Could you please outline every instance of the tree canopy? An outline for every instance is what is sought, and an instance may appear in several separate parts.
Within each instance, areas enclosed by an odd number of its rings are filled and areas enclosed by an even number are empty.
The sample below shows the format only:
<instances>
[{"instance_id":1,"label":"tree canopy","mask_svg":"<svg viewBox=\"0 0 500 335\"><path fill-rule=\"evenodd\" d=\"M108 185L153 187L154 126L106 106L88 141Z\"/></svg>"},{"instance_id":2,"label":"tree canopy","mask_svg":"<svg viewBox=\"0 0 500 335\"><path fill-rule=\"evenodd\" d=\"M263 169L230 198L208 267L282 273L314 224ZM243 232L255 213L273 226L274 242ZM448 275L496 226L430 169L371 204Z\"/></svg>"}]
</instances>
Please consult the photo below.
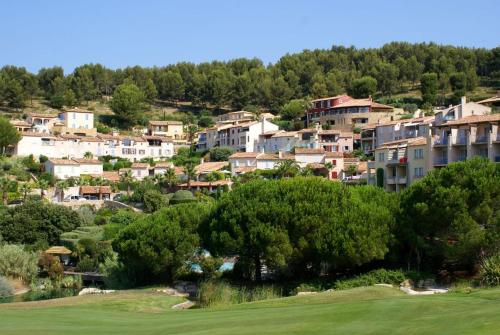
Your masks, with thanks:
<instances>
[{"instance_id":1,"label":"tree canopy","mask_svg":"<svg viewBox=\"0 0 500 335\"><path fill-rule=\"evenodd\" d=\"M398 219L397 231L399 240L409 263L417 265L421 268L434 269L443 266L447 267L459 265L471 266L482 256L499 248L500 219L500 166L479 157L465 162L453 163L444 168L431 171L427 176L420 181L413 184L401 196L401 210Z\"/></svg>"},{"instance_id":2,"label":"tree canopy","mask_svg":"<svg viewBox=\"0 0 500 335\"><path fill-rule=\"evenodd\" d=\"M202 235L209 250L215 255L238 255L238 260L247 271L244 275L260 280L262 265L271 270L285 270L295 274L304 274L311 270L319 274L322 263L327 265L330 270L361 264L377 259L382 259L387 251L390 237L390 230L394 222L395 201L392 195L374 187L364 186L353 188L316 177L299 177L290 179L272 180L255 180L238 187L233 191L223 196L212 216L202 228Z\"/></svg>"}]
</instances>

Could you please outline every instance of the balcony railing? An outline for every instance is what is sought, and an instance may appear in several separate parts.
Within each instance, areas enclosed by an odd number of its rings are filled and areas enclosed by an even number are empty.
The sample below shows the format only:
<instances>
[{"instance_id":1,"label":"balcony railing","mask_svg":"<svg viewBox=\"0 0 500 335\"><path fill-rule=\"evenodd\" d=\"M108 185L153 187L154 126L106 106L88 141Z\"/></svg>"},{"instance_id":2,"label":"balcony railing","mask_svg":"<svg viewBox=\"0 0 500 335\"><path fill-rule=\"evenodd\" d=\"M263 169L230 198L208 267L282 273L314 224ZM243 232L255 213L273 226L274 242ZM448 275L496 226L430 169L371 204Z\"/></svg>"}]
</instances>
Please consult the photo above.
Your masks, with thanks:
<instances>
[{"instance_id":1,"label":"balcony railing","mask_svg":"<svg viewBox=\"0 0 500 335\"><path fill-rule=\"evenodd\" d=\"M500 162L500 155L496 155L498 156L495 156L495 162Z\"/></svg>"},{"instance_id":2,"label":"balcony railing","mask_svg":"<svg viewBox=\"0 0 500 335\"><path fill-rule=\"evenodd\" d=\"M448 143L448 137L441 137L439 138L434 141L434 145L447 145Z\"/></svg>"},{"instance_id":3,"label":"balcony railing","mask_svg":"<svg viewBox=\"0 0 500 335\"><path fill-rule=\"evenodd\" d=\"M443 157L441 158L436 158L434 161L434 165L444 165L448 164L448 159Z\"/></svg>"},{"instance_id":4,"label":"balcony railing","mask_svg":"<svg viewBox=\"0 0 500 335\"><path fill-rule=\"evenodd\" d=\"M476 143L486 143L487 141L487 135L479 135L481 136L476 136L475 144Z\"/></svg>"},{"instance_id":5,"label":"balcony railing","mask_svg":"<svg viewBox=\"0 0 500 335\"><path fill-rule=\"evenodd\" d=\"M458 138L457 136L456 143L454 144L459 145L466 145L467 143L467 137L465 136L459 136Z\"/></svg>"},{"instance_id":6,"label":"balcony railing","mask_svg":"<svg viewBox=\"0 0 500 335\"><path fill-rule=\"evenodd\" d=\"M406 184L407 182L407 177L399 177L398 182L400 184Z\"/></svg>"},{"instance_id":7,"label":"balcony railing","mask_svg":"<svg viewBox=\"0 0 500 335\"><path fill-rule=\"evenodd\" d=\"M388 177L386 182L388 183L386 184L395 184L396 182L396 178L394 177Z\"/></svg>"}]
</instances>

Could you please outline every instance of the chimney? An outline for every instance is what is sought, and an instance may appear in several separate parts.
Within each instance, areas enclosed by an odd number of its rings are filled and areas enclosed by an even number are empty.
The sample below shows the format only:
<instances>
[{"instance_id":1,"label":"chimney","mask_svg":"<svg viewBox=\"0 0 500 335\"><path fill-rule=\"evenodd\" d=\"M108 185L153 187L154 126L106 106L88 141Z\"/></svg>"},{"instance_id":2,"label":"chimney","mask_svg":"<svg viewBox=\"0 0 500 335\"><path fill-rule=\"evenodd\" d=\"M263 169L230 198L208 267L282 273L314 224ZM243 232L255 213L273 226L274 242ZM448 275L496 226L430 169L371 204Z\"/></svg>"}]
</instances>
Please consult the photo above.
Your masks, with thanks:
<instances>
[{"instance_id":1,"label":"chimney","mask_svg":"<svg viewBox=\"0 0 500 335\"><path fill-rule=\"evenodd\" d=\"M262 118L261 121L261 132L262 134L265 133L265 118Z\"/></svg>"},{"instance_id":2,"label":"chimney","mask_svg":"<svg viewBox=\"0 0 500 335\"><path fill-rule=\"evenodd\" d=\"M373 96L369 95L368 100L371 101L372 101L372 97Z\"/></svg>"},{"instance_id":3,"label":"chimney","mask_svg":"<svg viewBox=\"0 0 500 335\"><path fill-rule=\"evenodd\" d=\"M464 96L462 97L461 98L461 104L463 107L466 103L466 97Z\"/></svg>"},{"instance_id":4,"label":"chimney","mask_svg":"<svg viewBox=\"0 0 500 335\"><path fill-rule=\"evenodd\" d=\"M201 157L200 162L200 164L203 164L204 162L204 157Z\"/></svg>"},{"instance_id":5,"label":"chimney","mask_svg":"<svg viewBox=\"0 0 500 335\"><path fill-rule=\"evenodd\" d=\"M279 151L278 154L278 158L282 159L283 157L283 151Z\"/></svg>"}]
</instances>

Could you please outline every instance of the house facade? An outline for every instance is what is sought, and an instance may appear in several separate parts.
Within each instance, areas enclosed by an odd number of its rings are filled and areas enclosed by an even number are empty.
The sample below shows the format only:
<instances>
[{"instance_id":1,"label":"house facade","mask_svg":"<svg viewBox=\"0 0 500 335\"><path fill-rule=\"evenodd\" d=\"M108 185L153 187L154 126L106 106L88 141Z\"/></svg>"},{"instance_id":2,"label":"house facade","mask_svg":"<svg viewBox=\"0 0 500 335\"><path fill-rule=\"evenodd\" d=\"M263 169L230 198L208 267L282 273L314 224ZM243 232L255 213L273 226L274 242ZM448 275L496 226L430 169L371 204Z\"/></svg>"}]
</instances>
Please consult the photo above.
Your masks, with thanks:
<instances>
[{"instance_id":1,"label":"house facade","mask_svg":"<svg viewBox=\"0 0 500 335\"><path fill-rule=\"evenodd\" d=\"M307 123L308 125L316 123L323 125L328 125L334 129L350 130L354 127L358 127L365 124L391 121L394 117L394 107L381 104L373 101L371 97L364 99L355 99L345 95L341 95L335 97L312 100L313 107L306 112Z\"/></svg>"},{"instance_id":2,"label":"house facade","mask_svg":"<svg viewBox=\"0 0 500 335\"><path fill-rule=\"evenodd\" d=\"M175 140L184 140L184 129L182 121L149 121L147 131L149 135L156 136L165 136Z\"/></svg>"}]
</instances>

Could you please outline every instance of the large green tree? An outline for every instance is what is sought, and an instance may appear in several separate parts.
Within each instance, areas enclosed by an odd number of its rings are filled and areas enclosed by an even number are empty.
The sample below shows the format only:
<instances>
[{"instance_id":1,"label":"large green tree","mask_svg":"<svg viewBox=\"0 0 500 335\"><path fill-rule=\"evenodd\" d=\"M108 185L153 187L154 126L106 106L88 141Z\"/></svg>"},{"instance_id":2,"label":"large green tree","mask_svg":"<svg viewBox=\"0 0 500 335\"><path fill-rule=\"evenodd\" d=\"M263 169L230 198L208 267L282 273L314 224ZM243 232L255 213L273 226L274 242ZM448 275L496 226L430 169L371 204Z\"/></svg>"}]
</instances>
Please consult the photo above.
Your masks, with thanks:
<instances>
[{"instance_id":1,"label":"large green tree","mask_svg":"<svg viewBox=\"0 0 500 335\"><path fill-rule=\"evenodd\" d=\"M377 89L377 81L374 77L366 76L359 79L355 79L352 83L348 90L348 92L352 97L357 98L367 98L367 97L375 94Z\"/></svg>"},{"instance_id":2,"label":"large green tree","mask_svg":"<svg viewBox=\"0 0 500 335\"><path fill-rule=\"evenodd\" d=\"M327 264L332 271L363 264L376 259L382 259L387 251L390 238L390 230L394 222L393 214L397 205L393 196L377 188L365 186L353 188L316 177L297 177L270 181L254 180L242 185L222 197L211 219L203 227L201 231L206 245L214 255L238 255L238 262L244 265L244 275L257 279L261 278L261 269L264 264L270 270L288 269L289 273L300 275L312 271L318 274L322 265Z\"/></svg>"},{"instance_id":3,"label":"large green tree","mask_svg":"<svg viewBox=\"0 0 500 335\"><path fill-rule=\"evenodd\" d=\"M9 207L0 218L0 234L6 242L17 244L33 244L38 243L59 244L59 237L61 233L70 231L83 224L82 220L79 214L68 207L57 205L49 204L39 201L29 201L20 205L13 207Z\"/></svg>"},{"instance_id":4,"label":"large green tree","mask_svg":"<svg viewBox=\"0 0 500 335\"><path fill-rule=\"evenodd\" d=\"M422 99L424 103L428 103L434 105L436 102L438 90L438 77L436 73L424 73L421 78L421 89Z\"/></svg>"},{"instance_id":5,"label":"large green tree","mask_svg":"<svg viewBox=\"0 0 500 335\"><path fill-rule=\"evenodd\" d=\"M209 205L198 203L190 203L188 204L181 204L162 209L148 216L141 218L120 231L113 242L113 249L118 252L119 258L128 269L134 275L137 282L142 283L153 282L159 280L173 280L178 272L187 265L187 261L194 255L199 245L199 238L196 232L199 226L208 216L210 209Z\"/></svg>"},{"instance_id":6,"label":"large green tree","mask_svg":"<svg viewBox=\"0 0 500 335\"><path fill-rule=\"evenodd\" d=\"M8 146L17 144L20 139L20 135L13 125L11 125L9 121L3 117L0 117L0 154L5 154Z\"/></svg>"},{"instance_id":7,"label":"large green tree","mask_svg":"<svg viewBox=\"0 0 500 335\"><path fill-rule=\"evenodd\" d=\"M497 250L500 246L500 167L484 159L476 158L465 162L453 163L444 168L432 171L420 181L411 185L401 196L401 210L397 225L398 238L404 251L408 264L433 271L442 268L454 268L471 269L481 256Z\"/></svg>"},{"instance_id":8,"label":"large green tree","mask_svg":"<svg viewBox=\"0 0 500 335\"><path fill-rule=\"evenodd\" d=\"M112 110L119 119L126 123L127 127L135 124L139 118L141 113L145 108L145 95L135 84L129 83L124 83L116 88L113 94L113 98L110 102L110 106Z\"/></svg>"}]
</instances>

